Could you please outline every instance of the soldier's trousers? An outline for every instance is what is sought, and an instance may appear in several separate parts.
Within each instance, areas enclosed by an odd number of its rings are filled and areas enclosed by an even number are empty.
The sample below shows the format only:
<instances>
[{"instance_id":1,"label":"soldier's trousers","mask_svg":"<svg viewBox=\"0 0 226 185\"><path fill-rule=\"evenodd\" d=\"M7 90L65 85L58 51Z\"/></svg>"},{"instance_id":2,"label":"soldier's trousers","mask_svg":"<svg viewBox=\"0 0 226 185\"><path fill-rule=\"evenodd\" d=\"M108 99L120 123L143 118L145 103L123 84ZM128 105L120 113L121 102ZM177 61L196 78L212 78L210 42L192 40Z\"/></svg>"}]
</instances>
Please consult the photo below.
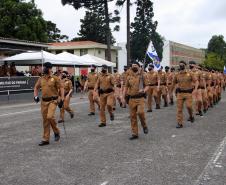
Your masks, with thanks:
<instances>
[{"instance_id":1,"label":"soldier's trousers","mask_svg":"<svg viewBox=\"0 0 226 185\"><path fill-rule=\"evenodd\" d=\"M209 86L208 85L207 90L208 102L209 106L213 106L213 87Z\"/></svg>"},{"instance_id":2,"label":"soldier's trousers","mask_svg":"<svg viewBox=\"0 0 226 185\"><path fill-rule=\"evenodd\" d=\"M192 97L195 103L195 109L198 113L199 109L199 106L202 105L202 93L201 89L196 89L198 90L193 90L192 95Z\"/></svg>"},{"instance_id":3,"label":"soldier's trousers","mask_svg":"<svg viewBox=\"0 0 226 185\"><path fill-rule=\"evenodd\" d=\"M64 103L64 104L60 111L60 116L63 121L64 119L65 111L66 111L71 114L73 114L73 111L70 107L70 97L66 98L65 96Z\"/></svg>"},{"instance_id":4,"label":"soldier's trousers","mask_svg":"<svg viewBox=\"0 0 226 185\"><path fill-rule=\"evenodd\" d=\"M177 96L177 121L179 124L183 124L183 107L185 101L185 103L190 117L193 117L193 113L192 102L193 104L192 98L192 94L190 93L178 93Z\"/></svg>"},{"instance_id":5,"label":"soldier's trousers","mask_svg":"<svg viewBox=\"0 0 226 185\"><path fill-rule=\"evenodd\" d=\"M147 108L148 110L152 110L152 105L153 97L154 97L156 103L157 101L157 87L155 86L149 86L149 89L147 95L148 95L147 99L148 97L147 102Z\"/></svg>"},{"instance_id":6,"label":"soldier's trousers","mask_svg":"<svg viewBox=\"0 0 226 185\"><path fill-rule=\"evenodd\" d=\"M95 102L98 106L99 107L100 106L99 102L99 98L97 94L94 93L94 90L89 90L88 98L90 103L90 112L95 113Z\"/></svg>"},{"instance_id":7,"label":"soldier's trousers","mask_svg":"<svg viewBox=\"0 0 226 185\"><path fill-rule=\"evenodd\" d=\"M110 92L112 93L105 93L100 95L100 119L101 123L106 124L106 121L105 108L107 105L107 109L110 115L114 114L113 113L114 97L114 92Z\"/></svg>"},{"instance_id":8,"label":"soldier's trousers","mask_svg":"<svg viewBox=\"0 0 226 185\"><path fill-rule=\"evenodd\" d=\"M160 105L161 101L161 97L163 97L165 105L166 104L168 103L167 96L167 90L165 85L161 85L159 91L157 93L157 104Z\"/></svg>"},{"instance_id":9,"label":"soldier's trousers","mask_svg":"<svg viewBox=\"0 0 226 185\"><path fill-rule=\"evenodd\" d=\"M173 91L174 93L173 89L173 85L168 85L168 92L170 101L173 102Z\"/></svg>"},{"instance_id":10,"label":"soldier's trousers","mask_svg":"<svg viewBox=\"0 0 226 185\"><path fill-rule=\"evenodd\" d=\"M45 141L49 141L50 135L50 124L52 128L54 133L57 134L61 133L60 132L58 128L57 129L57 124L55 120L55 113L57 105L57 100L55 100L53 101L46 102L42 101L41 104L41 111L43 119L43 130L44 128L43 136L43 140Z\"/></svg>"},{"instance_id":11,"label":"soldier's trousers","mask_svg":"<svg viewBox=\"0 0 226 185\"><path fill-rule=\"evenodd\" d=\"M131 126L132 134L138 136L138 127L137 114L139 117L140 121L143 128L147 127L145 115L144 108L145 110L145 102L144 98L139 98L137 99L130 99L129 102L130 114L131 122Z\"/></svg>"}]
</instances>

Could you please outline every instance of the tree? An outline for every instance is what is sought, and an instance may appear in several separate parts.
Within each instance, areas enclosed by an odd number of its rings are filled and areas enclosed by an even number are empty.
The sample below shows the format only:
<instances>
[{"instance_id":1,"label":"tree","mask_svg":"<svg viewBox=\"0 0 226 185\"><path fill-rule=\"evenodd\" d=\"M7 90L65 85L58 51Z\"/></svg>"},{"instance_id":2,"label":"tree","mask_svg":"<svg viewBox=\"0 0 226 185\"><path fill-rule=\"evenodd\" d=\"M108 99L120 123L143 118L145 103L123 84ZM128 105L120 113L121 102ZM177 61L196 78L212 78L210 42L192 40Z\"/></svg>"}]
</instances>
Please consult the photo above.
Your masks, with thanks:
<instances>
[{"instance_id":1,"label":"tree","mask_svg":"<svg viewBox=\"0 0 226 185\"><path fill-rule=\"evenodd\" d=\"M42 16L42 14L41 10L37 9L36 4L35 6L34 0L27 2L23 0L1 0L0 3L0 36L2 37L15 38L25 40L35 41L42 42L46 42L50 40L56 41L57 40L59 41L61 36L60 34L60 30L55 30L57 29L55 24L53 25L50 21L46 22ZM53 35L56 33L58 35Z\"/></svg>"},{"instance_id":2,"label":"tree","mask_svg":"<svg viewBox=\"0 0 226 185\"><path fill-rule=\"evenodd\" d=\"M88 11L87 10L84 19L82 19L79 21L83 24L81 24L81 28L78 34L80 37L80 39L87 40L89 40L105 44L107 44L105 28L106 27L105 22L105 16L103 13L103 7L100 7L96 5L92 5ZM111 44L115 43L115 39L113 37L111 32L110 31L111 40Z\"/></svg>"},{"instance_id":3,"label":"tree","mask_svg":"<svg viewBox=\"0 0 226 185\"><path fill-rule=\"evenodd\" d=\"M212 53L211 52L216 53L222 58L224 57L222 56L226 54L226 44L224 40L224 36L222 35L216 36L218 35L213 35L208 44L208 53Z\"/></svg>"},{"instance_id":4,"label":"tree","mask_svg":"<svg viewBox=\"0 0 226 185\"><path fill-rule=\"evenodd\" d=\"M157 21L153 21L153 15L154 17L153 8L153 3L149 0L137 0L136 3L137 7L136 12L136 16L133 23L131 23L132 32L131 35L131 56L132 60L134 60L143 61L144 60L147 48L151 40L158 54L160 59L162 59L163 43L163 39L156 31L157 25Z\"/></svg>"},{"instance_id":5,"label":"tree","mask_svg":"<svg viewBox=\"0 0 226 185\"><path fill-rule=\"evenodd\" d=\"M71 5L77 10L83 7L89 9L93 6L101 7L102 8L98 9L102 11L101 14L104 15L105 27L105 33L107 45L107 58L110 62L111 60L111 34L110 23L112 23L119 22L120 18L118 15L119 15L119 12L116 10L113 12L117 15L115 16L114 17L112 13L109 13L109 10L108 3L114 1L112 0L62 0L62 4L64 5L67 4ZM116 29L117 31L119 27L117 25Z\"/></svg>"},{"instance_id":6,"label":"tree","mask_svg":"<svg viewBox=\"0 0 226 185\"><path fill-rule=\"evenodd\" d=\"M47 24L47 28L48 42L57 42L64 41L68 41L68 36L66 35L61 35L61 31L56 27L56 24L50 21L47 21L46 24Z\"/></svg>"},{"instance_id":7,"label":"tree","mask_svg":"<svg viewBox=\"0 0 226 185\"><path fill-rule=\"evenodd\" d=\"M211 52L207 54L206 58L203 63L204 67L220 71L223 71L225 63L224 61L221 57L221 56L216 53Z\"/></svg>"}]
</instances>

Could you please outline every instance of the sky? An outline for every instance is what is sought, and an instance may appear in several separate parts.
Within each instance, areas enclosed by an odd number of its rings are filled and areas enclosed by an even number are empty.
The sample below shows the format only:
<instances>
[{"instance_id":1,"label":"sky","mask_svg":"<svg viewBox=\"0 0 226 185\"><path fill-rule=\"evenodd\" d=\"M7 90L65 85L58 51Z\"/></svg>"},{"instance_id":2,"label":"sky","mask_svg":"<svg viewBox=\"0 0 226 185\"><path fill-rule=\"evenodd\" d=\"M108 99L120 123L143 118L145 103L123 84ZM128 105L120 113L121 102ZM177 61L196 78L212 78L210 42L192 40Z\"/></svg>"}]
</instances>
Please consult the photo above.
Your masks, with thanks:
<instances>
[{"instance_id":1,"label":"sky","mask_svg":"<svg viewBox=\"0 0 226 185\"><path fill-rule=\"evenodd\" d=\"M213 35L224 35L226 38L226 1L224 0L153 0L154 6L154 13L155 15L153 19L158 21L158 26L157 30L165 39L177 42L198 48L206 48L209 41ZM68 35L70 39L76 37L80 27L80 20L85 16L85 9L76 10L71 6L67 5L62 7L61 0L34 0L38 8L42 10L44 18L53 22L56 23L62 34ZM120 11L121 19L119 32L114 32L113 34L117 42L126 42L126 7L123 7L119 9ZM136 14L136 6L131 6L131 22ZM116 7L113 2L110 5L110 10L114 10ZM131 0L132 3L135 0Z\"/></svg>"}]
</instances>

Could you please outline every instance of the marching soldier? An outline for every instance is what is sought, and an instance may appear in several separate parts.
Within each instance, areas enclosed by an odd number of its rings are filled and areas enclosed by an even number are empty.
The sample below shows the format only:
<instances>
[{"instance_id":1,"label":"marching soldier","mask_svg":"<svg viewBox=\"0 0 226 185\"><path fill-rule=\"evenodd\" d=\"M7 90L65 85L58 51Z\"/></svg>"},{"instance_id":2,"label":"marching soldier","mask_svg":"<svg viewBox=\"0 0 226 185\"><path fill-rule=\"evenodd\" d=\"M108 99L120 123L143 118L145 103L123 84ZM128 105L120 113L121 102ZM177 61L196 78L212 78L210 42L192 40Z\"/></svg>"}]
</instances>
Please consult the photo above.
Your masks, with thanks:
<instances>
[{"instance_id":1,"label":"marching soldier","mask_svg":"<svg viewBox=\"0 0 226 185\"><path fill-rule=\"evenodd\" d=\"M49 145L50 131L50 124L52 128L54 133L55 139L55 141L59 141L60 137L60 132L57 126L57 124L54 117L56 108L58 103L58 107L62 108L64 99L64 89L63 85L58 77L52 75L52 64L48 62L47 61L44 65L44 71L43 69L44 74L43 76L39 78L34 88L34 100L37 104L39 101L38 92L41 87L42 91L41 110L41 111L43 119L43 129L44 127L43 139L39 144L39 146ZM60 91L61 99L59 103L57 102L59 93Z\"/></svg>"},{"instance_id":2,"label":"marching soldier","mask_svg":"<svg viewBox=\"0 0 226 185\"><path fill-rule=\"evenodd\" d=\"M95 115L95 102L98 106L98 108L100 107L99 98L97 93L95 93L94 89L98 78L98 74L95 72L96 68L96 66L95 65L91 65L91 72L88 74L87 79L85 85L85 90L88 90L88 97L90 104L90 111L89 109L90 113L88 115L90 116Z\"/></svg>"},{"instance_id":3,"label":"marching soldier","mask_svg":"<svg viewBox=\"0 0 226 185\"><path fill-rule=\"evenodd\" d=\"M158 86L157 91L158 91L158 95L156 109L160 109L161 99L162 96L164 100L164 107L168 107L167 92L167 88L166 88L168 85L167 77L166 73L162 71L163 67L162 66L158 72L158 77L160 81L160 86Z\"/></svg>"},{"instance_id":4,"label":"marching soldier","mask_svg":"<svg viewBox=\"0 0 226 185\"><path fill-rule=\"evenodd\" d=\"M114 99L114 81L113 76L109 73L107 71L107 67L106 65L102 65L102 69L101 73L100 73L96 84L94 90L96 93L99 88L100 100L100 118L101 122L99 125L99 127L105 127L106 125L106 118L105 111L106 105L110 116L110 120L113 121L114 119L113 109Z\"/></svg>"},{"instance_id":5,"label":"marching soldier","mask_svg":"<svg viewBox=\"0 0 226 185\"><path fill-rule=\"evenodd\" d=\"M58 123L62 123L64 122L64 118L65 110L70 114L71 120L74 116L74 112L70 107L70 99L72 95L73 89L72 83L70 79L68 78L69 76L67 71L63 71L61 77L63 79L61 79L64 86L64 104L60 111L60 121L59 119Z\"/></svg>"},{"instance_id":6,"label":"marching soldier","mask_svg":"<svg viewBox=\"0 0 226 185\"><path fill-rule=\"evenodd\" d=\"M173 92L172 94L173 90L172 87L174 75L175 69L176 68L172 67L171 66L171 71L169 71L170 68L167 66L166 65L165 69L167 77L168 84L167 89L169 91L167 91L169 98L171 106L172 105L174 104L173 96Z\"/></svg>"},{"instance_id":7,"label":"marching soldier","mask_svg":"<svg viewBox=\"0 0 226 185\"><path fill-rule=\"evenodd\" d=\"M116 102L117 100L120 105L120 107L122 107L122 103L121 98L122 90L121 79L121 75L118 73L117 68L114 68L114 73L113 75L115 87L114 90L115 88L114 96L115 94L115 105L113 106L116 106Z\"/></svg>"},{"instance_id":8,"label":"marching soldier","mask_svg":"<svg viewBox=\"0 0 226 185\"><path fill-rule=\"evenodd\" d=\"M185 69L186 64L184 61L180 61L179 65L180 69L180 72L176 74L174 79L173 82L173 90L174 88L177 83L177 91L176 89L177 95L177 124L176 128L182 128L183 126L183 105L185 101L186 105L189 115L190 116L188 121L194 122L193 110L192 103L192 99L193 83L195 83L195 90L197 90L198 86L198 82L194 74L193 74Z\"/></svg>"},{"instance_id":9,"label":"marching soldier","mask_svg":"<svg viewBox=\"0 0 226 185\"><path fill-rule=\"evenodd\" d=\"M148 100L147 101L147 110L148 108L147 112L152 112L152 106L153 96L157 107L157 86L160 86L160 81L158 77L158 73L154 71L154 65L152 64L151 63L148 67L147 77L149 82L149 89L147 93Z\"/></svg>"},{"instance_id":10,"label":"marching soldier","mask_svg":"<svg viewBox=\"0 0 226 185\"><path fill-rule=\"evenodd\" d=\"M131 123L132 135L130 138L130 140L138 139L138 130L137 115L138 115L141 122L143 128L143 132L148 135L148 129L146 121L144 109L145 109L145 94L148 90L148 80L146 75L144 75L144 74L140 68L140 64L138 62L134 62L132 65L131 72L127 79L126 83L125 94L128 94L130 98L129 99L129 103L130 113ZM144 87L140 87L141 84Z\"/></svg>"},{"instance_id":11,"label":"marching soldier","mask_svg":"<svg viewBox=\"0 0 226 185\"><path fill-rule=\"evenodd\" d=\"M126 66L124 66L124 71L121 75L122 89L122 94L124 94L125 88L126 80L128 76L128 67ZM122 96L122 107L125 108L126 108L126 102L124 96Z\"/></svg>"}]
</instances>

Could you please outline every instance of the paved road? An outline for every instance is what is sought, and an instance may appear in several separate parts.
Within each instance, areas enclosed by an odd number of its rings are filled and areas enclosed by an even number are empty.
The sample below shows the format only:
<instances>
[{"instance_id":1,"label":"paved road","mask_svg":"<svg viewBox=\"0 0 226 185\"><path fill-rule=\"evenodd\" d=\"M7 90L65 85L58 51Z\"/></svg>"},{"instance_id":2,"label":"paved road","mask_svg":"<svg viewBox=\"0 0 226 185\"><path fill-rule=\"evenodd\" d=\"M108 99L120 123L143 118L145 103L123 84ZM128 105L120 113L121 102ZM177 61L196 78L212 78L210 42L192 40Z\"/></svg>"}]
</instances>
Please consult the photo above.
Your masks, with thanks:
<instances>
[{"instance_id":1,"label":"paved road","mask_svg":"<svg viewBox=\"0 0 226 185\"><path fill-rule=\"evenodd\" d=\"M226 116L226 96L224 95L221 103L211 110L203 117L196 117L196 122L192 124L187 122L185 124L185 128L178 130L175 127L175 106L163 109L147 114L147 118L150 132L147 136L143 134L140 128L140 140L133 141L129 141L130 129L129 115L127 110L119 108L116 111L115 121L112 122L108 121L108 126L104 128L98 128L99 119L98 116L88 117L87 112L88 106L87 99L73 98L72 105L76 112L75 117L72 121L67 114L66 123L68 138L65 137L62 125L60 125L62 139L59 143L54 142L52 137L50 146L41 147L37 146L41 138L42 125L39 105L31 103L5 105L1 104L0 109L0 184L9 185L53 185L57 184L62 185L189 185L193 184L198 185L222 185L226 184Z\"/></svg>"}]
</instances>

